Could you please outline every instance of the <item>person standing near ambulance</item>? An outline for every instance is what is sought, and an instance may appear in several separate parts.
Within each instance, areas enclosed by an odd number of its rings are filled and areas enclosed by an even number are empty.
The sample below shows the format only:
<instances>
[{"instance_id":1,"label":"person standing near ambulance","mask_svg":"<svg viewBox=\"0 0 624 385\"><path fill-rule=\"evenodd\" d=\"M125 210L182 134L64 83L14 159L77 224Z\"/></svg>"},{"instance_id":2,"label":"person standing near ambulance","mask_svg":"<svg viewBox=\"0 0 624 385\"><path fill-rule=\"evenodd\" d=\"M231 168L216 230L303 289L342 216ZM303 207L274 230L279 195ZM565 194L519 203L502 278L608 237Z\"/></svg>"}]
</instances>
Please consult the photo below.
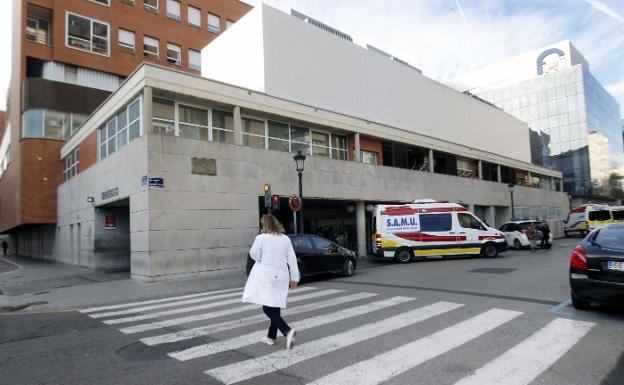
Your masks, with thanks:
<instances>
[{"instance_id":1,"label":"person standing near ambulance","mask_svg":"<svg viewBox=\"0 0 624 385\"><path fill-rule=\"evenodd\" d=\"M261 233L256 237L249 253L251 258L256 261L250 273L244 289L242 301L262 305L263 311L271 321L267 336L262 339L263 344L274 345L278 329L286 338L286 346L288 350L292 347L296 331L287 324L281 316L281 309L286 308L288 288L295 289L300 278L296 256L289 237L285 236L283 226L272 214L266 214L260 219Z\"/></svg>"}]
</instances>

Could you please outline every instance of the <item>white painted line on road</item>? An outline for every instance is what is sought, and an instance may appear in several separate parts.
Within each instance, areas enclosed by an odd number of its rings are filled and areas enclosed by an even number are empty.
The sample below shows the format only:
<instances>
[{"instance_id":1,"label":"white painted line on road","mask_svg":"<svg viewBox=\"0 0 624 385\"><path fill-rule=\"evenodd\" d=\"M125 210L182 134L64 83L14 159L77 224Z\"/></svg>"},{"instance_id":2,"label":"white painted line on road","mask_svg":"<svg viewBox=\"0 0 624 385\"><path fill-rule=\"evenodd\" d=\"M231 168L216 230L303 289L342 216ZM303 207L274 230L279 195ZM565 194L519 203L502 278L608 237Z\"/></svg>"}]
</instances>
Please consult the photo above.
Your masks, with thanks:
<instances>
[{"instance_id":1,"label":"white painted line on road","mask_svg":"<svg viewBox=\"0 0 624 385\"><path fill-rule=\"evenodd\" d=\"M329 314L322 315L298 321L291 324L298 332L307 329L324 325L365 314L410 301L416 299L405 297L395 297L383 300L343 310ZM181 351L170 353L168 355L181 361L185 361L243 347L259 342L262 337L266 335L266 330L262 330L233 338L208 344L197 346Z\"/></svg>"},{"instance_id":2,"label":"white painted line on road","mask_svg":"<svg viewBox=\"0 0 624 385\"><path fill-rule=\"evenodd\" d=\"M217 294L241 290L243 288L236 288L232 289L227 289L215 291L205 292L180 296L170 297L160 299L135 302L104 306L87 308L79 310L79 312L84 313L89 313L96 312L104 310L108 310L117 309L134 306L138 306L177 300L182 299L192 298Z\"/></svg>"},{"instance_id":3,"label":"white painted line on road","mask_svg":"<svg viewBox=\"0 0 624 385\"><path fill-rule=\"evenodd\" d=\"M138 325L119 329L122 333L129 334L147 331L175 325L211 319L247 311L260 309L260 305L252 304L225 310L189 316L161 321L153 323L140 324ZM331 289L293 297L288 299L288 303L296 302L319 297L330 295L342 292L342 290Z\"/></svg>"},{"instance_id":4,"label":"white painted line on road","mask_svg":"<svg viewBox=\"0 0 624 385\"><path fill-rule=\"evenodd\" d=\"M379 384L424 362L451 350L480 336L513 319L523 313L499 309L492 309L479 315L435 333L369 359L362 361L321 378L311 383L315 385L345 385L349 384L358 385L370 385Z\"/></svg>"},{"instance_id":5,"label":"white painted line on road","mask_svg":"<svg viewBox=\"0 0 624 385\"><path fill-rule=\"evenodd\" d=\"M242 304L241 298L235 298L211 303L193 306L170 310L121 318L101 321L104 323L110 325L114 324L134 322L166 316L191 312L195 311L204 310L227 305L236 304ZM300 292L314 290L311 288L302 288L297 291Z\"/></svg>"},{"instance_id":6,"label":"white painted line on road","mask_svg":"<svg viewBox=\"0 0 624 385\"><path fill-rule=\"evenodd\" d=\"M459 380L455 385L475 385L490 384L525 385L530 383L559 359L590 331L595 323L558 318L494 360L479 369L472 375Z\"/></svg>"},{"instance_id":7,"label":"white painted line on road","mask_svg":"<svg viewBox=\"0 0 624 385\"><path fill-rule=\"evenodd\" d=\"M253 316L195 328L141 339L141 342L147 345L154 345L175 342L232 329L266 321L267 317L263 314L259 314ZM350 302L372 297L379 294L367 293L357 293L354 294L313 303L289 308L282 312L282 316L287 316L290 314L298 314L321 309L327 307L343 304Z\"/></svg>"},{"instance_id":8,"label":"white painted line on road","mask_svg":"<svg viewBox=\"0 0 624 385\"><path fill-rule=\"evenodd\" d=\"M273 372L312 358L400 329L441 314L445 313L463 306L459 304L446 302L438 302L433 304L374 322L357 327L348 331L296 346L294 351L283 350L267 355L205 371L204 373L228 385Z\"/></svg>"},{"instance_id":9,"label":"white painted line on road","mask_svg":"<svg viewBox=\"0 0 624 385\"><path fill-rule=\"evenodd\" d=\"M127 309L118 311L114 311L101 313L92 314L88 315L93 318L100 318L116 316L135 313L139 313L151 310L169 307L173 307L208 301L232 297L237 297L242 295L242 290L236 292L217 295L200 297L186 300L159 304Z\"/></svg>"}]
</instances>

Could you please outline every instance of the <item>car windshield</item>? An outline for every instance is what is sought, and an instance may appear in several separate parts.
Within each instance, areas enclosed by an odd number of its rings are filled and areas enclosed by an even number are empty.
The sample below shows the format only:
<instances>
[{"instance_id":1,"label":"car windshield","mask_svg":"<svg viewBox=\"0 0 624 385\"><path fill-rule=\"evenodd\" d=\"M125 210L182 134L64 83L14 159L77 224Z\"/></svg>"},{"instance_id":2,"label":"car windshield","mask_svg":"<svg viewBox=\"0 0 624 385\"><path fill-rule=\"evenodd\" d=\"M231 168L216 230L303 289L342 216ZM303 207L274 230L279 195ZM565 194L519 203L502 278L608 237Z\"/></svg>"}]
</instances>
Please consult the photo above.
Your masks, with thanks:
<instances>
[{"instance_id":1,"label":"car windshield","mask_svg":"<svg viewBox=\"0 0 624 385\"><path fill-rule=\"evenodd\" d=\"M624 227L620 226L615 227L609 227L600 229L594 238L593 243L603 248L624 251Z\"/></svg>"},{"instance_id":2,"label":"car windshield","mask_svg":"<svg viewBox=\"0 0 624 385\"><path fill-rule=\"evenodd\" d=\"M602 221L611 219L611 216L610 211L606 210L602 210L598 211L590 211L589 214L589 220L596 221Z\"/></svg>"}]
</instances>

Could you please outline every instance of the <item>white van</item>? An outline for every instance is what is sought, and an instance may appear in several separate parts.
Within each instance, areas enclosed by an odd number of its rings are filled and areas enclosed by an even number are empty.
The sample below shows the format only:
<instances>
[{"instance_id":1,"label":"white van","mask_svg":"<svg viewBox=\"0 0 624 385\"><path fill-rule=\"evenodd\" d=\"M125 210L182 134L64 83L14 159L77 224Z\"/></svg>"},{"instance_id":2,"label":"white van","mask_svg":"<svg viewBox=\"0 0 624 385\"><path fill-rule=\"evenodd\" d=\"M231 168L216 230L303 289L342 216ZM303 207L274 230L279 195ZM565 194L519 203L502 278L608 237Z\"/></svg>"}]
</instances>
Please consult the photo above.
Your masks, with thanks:
<instances>
[{"instance_id":1,"label":"white van","mask_svg":"<svg viewBox=\"0 0 624 385\"><path fill-rule=\"evenodd\" d=\"M454 203L440 203L433 200L420 200L411 204L401 205L379 205L375 208L372 219L373 239L373 251L378 257L393 258L400 263L407 263L414 257L440 257L469 254L496 257L498 253L507 249L507 243L504 236L500 231L486 226L483 222L461 205Z\"/></svg>"},{"instance_id":2,"label":"white van","mask_svg":"<svg viewBox=\"0 0 624 385\"><path fill-rule=\"evenodd\" d=\"M596 228L600 228L612 223L612 219L610 207L608 205L600 204L586 204L573 208L564 222L564 233L567 238L572 233L577 233L584 236Z\"/></svg>"}]
</instances>

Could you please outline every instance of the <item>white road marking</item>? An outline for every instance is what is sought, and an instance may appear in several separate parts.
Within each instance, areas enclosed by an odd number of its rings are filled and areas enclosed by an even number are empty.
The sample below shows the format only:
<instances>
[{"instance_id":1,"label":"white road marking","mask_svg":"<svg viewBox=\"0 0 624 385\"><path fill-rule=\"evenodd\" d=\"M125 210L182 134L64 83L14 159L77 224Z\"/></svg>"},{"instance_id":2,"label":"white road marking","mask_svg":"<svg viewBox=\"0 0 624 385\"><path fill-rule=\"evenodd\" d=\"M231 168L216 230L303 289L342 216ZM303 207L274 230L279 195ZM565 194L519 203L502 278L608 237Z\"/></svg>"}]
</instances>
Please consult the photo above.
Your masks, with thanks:
<instances>
[{"instance_id":1,"label":"white road marking","mask_svg":"<svg viewBox=\"0 0 624 385\"><path fill-rule=\"evenodd\" d=\"M96 312L104 310L108 310L117 309L134 306L138 306L150 304L159 303L183 299L192 298L210 295L223 293L242 290L239 288L235 288L233 289L227 289L215 291L192 294L187 295L164 298L155 300L150 300L128 303L105 306L87 308L79 310L79 312L84 313L89 313Z\"/></svg>"},{"instance_id":2,"label":"white road marking","mask_svg":"<svg viewBox=\"0 0 624 385\"><path fill-rule=\"evenodd\" d=\"M242 304L241 298L233 298L235 299L230 299L211 303L193 306L158 312L133 316L101 321L104 323L110 325L122 323L126 323L139 321L177 314L187 313L200 310L204 310L227 305L236 304ZM303 288L297 291L300 292L314 290L309 288Z\"/></svg>"},{"instance_id":3,"label":"white road marking","mask_svg":"<svg viewBox=\"0 0 624 385\"><path fill-rule=\"evenodd\" d=\"M315 385L345 385L349 384L366 385L379 384L424 362L451 350L480 336L513 319L523 313L499 309L492 309L479 315L430 335L404 345L400 347L347 367L319 379L311 383ZM486 382L481 382L480 384L489 384Z\"/></svg>"},{"instance_id":4,"label":"white road marking","mask_svg":"<svg viewBox=\"0 0 624 385\"><path fill-rule=\"evenodd\" d=\"M590 322L575 321L569 319L557 318L525 340L512 348L502 355L479 369L472 375L464 378L457 382L456 385L477 385L488 384L525 385L530 383L559 359L590 331L595 324Z\"/></svg>"},{"instance_id":5,"label":"white road marking","mask_svg":"<svg viewBox=\"0 0 624 385\"><path fill-rule=\"evenodd\" d=\"M384 319L357 327L348 331L296 346L294 351L284 350L263 356L205 371L206 374L228 385L279 370L295 364L359 342L363 341L409 326L418 322L447 312L463 306L462 304L443 302L438 302L433 304Z\"/></svg>"},{"instance_id":6,"label":"white road marking","mask_svg":"<svg viewBox=\"0 0 624 385\"><path fill-rule=\"evenodd\" d=\"M292 323L290 327L293 327L299 332L303 330L328 324L379 310L416 299L405 297L394 297L392 298L378 301L328 314L317 316ZM181 361L185 361L196 358L236 349L259 342L261 338L266 335L266 330L262 330L233 338L208 344L197 346L181 351L170 353L168 355Z\"/></svg>"},{"instance_id":7,"label":"white road marking","mask_svg":"<svg viewBox=\"0 0 624 385\"><path fill-rule=\"evenodd\" d=\"M262 314L256 315L240 319L185 330L141 339L141 342L147 345L154 345L175 342L210 334L267 321L266 315ZM283 317L292 314L298 314L311 311L318 310L322 308L333 306L372 297L379 294L367 293L357 293L351 295L329 299L327 300L289 308L282 312Z\"/></svg>"},{"instance_id":8,"label":"white road marking","mask_svg":"<svg viewBox=\"0 0 624 385\"><path fill-rule=\"evenodd\" d=\"M139 313L151 310L169 307L173 307L219 299L231 297L238 297L242 295L242 290L236 292L217 295L200 297L186 300L159 304L121 310L101 313L92 314L88 315L93 318L100 318L116 316L128 314Z\"/></svg>"},{"instance_id":9,"label":"white road marking","mask_svg":"<svg viewBox=\"0 0 624 385\"><path fill-rule=\"evenodd\" d=\"M172 319L151 323L141 324L134 326L119 329L122 333L129 334L136 333L176 325L192 322L206 320L234 314L247 311L260 309L260 305L252 304L225 310L195 315ZM342 292L342 290L331 289L327 290L321 291L292 297L288 299L288 303L291 303L314 298L330 295Z\"/></svg>"}]
</instances>

